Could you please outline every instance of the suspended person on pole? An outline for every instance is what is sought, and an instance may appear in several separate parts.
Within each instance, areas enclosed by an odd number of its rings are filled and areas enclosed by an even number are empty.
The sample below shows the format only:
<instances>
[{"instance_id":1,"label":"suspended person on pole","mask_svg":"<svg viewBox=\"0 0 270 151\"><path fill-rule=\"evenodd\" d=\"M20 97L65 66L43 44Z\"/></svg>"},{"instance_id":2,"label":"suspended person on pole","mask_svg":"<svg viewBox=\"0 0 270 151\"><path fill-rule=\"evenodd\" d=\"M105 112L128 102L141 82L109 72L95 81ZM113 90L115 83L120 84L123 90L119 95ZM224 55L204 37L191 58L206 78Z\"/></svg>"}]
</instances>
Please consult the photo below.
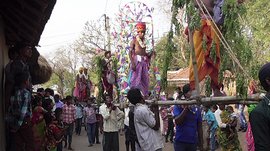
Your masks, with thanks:
<instances>
[{"instance_id":1,"label":"suspended person on pole","mask_svg":"<svg viewBox=\"0 0 270 151\"><path fill-rule=\"evenodd\" d=\"M86 83L86 99L90 98L91 97L91 93L92 83L89 76L88 71L88 69L86 68L84 68L84 75Z\"/></svg>"},{"instance_id":2,"label":"suspended person on pole","mask_svg":"<svg viewBox=\"0 0 270 151\"><path fill-rule=\"evenodd\" d=\"M73 96L77 98L80 101L84 101L85 98L86 100L86 81L85 76L83 72L84 72L84 67L80 67L79 69L79 73L76 75L75 88L73 94Z\"/></svg>"},{"instance_id":3,"label":"suspended person on pole","mask_svg":"<svg viewBox=\"0 0 270 151\"><path fill-rule=\"evenodd\" d=\"M144 96L148 97L149 80L149 76L148 72L150 64L150 60L152 56L154 53L153 52L149 53L146 52L145 34L146 30L146 24L143 22L139 22L136 26L137 30L137 34L133 39L131 42L130 46L129 57L131 62L130 67L131 67L129 80L130 86L130 87L134 87L139 88L142 92Z\"/></svg>"},{"instance_id":4,"label":"suspended person on pole","mask_svg":"<svg viewBox=\"0 0 270 151\"><path fill-rule=\"evenodd\" d=\"M201 26L193 32L193 39L195 54L198 70L198 74L199 82L203 80L205 76L209 75L211 79L211 87L214 92L214 96L224 96L220 91L220 84L218 80L219 69L220 65L220 41L215 31L217 31L216 27L214 26L214 22L211 21L211 17L216 18L215 22L217 23L221 23L223 18L220 10L224 0L219 1L215 5L214 1L208 0L194 0L195 6L199 8L204 8L203 5L208 9L203 11L200 9ZM190 74L189 76L190 86L193 91L195 88L195 77L193 67L192 60L191 58L190 65ZM212 16L208 15L207 11L211 14L216 14ZM184 32L188 35L188 29Z\"/></svg>"},{"instance_id":5,"label":"suspended person on pole","mask_svg":"<svg viewBox=\"0 0 270 151\"><path fill-rule=\"evenodd\" d=\"M111 55L111 51L106 51L104 55L105 57L102 62L103 66L102 75L102 82L103 90L103 94L105 93L109 95L113 98L113 84L114 84L116 80L115 81L115 76L112 70L112 68L111 61L112 63Z\"/></svg>"}]
</instances>

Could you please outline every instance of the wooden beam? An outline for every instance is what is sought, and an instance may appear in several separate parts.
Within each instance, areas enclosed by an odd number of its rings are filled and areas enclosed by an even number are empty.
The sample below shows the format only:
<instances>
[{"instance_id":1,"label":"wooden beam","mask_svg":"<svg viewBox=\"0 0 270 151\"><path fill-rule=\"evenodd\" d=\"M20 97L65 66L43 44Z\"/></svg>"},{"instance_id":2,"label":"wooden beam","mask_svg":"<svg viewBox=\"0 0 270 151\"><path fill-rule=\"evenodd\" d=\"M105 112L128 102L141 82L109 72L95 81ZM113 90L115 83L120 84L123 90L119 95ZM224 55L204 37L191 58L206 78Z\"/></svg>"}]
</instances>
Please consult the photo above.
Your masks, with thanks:
<instances>
[{"instance_id":1,"label":"wooden beam","mask_svg":"<svg viewBox=\"0 0 270 151\"><path fill-rule=\"evenodd\" d=\"M222 104L256 104L260 102L260 101L264 98L258 95L253 95L255 96L250 96L246 98L241 98L237 96L233 96L217 97L210 97L200 98L199 104L196 99L184 100L165 101L163 101L157 100L159 101L151 100L146 100L146 103L149 104L166 105L195 105L193 104L201 105L205 105Z\"/></svg>"}]
</instances>

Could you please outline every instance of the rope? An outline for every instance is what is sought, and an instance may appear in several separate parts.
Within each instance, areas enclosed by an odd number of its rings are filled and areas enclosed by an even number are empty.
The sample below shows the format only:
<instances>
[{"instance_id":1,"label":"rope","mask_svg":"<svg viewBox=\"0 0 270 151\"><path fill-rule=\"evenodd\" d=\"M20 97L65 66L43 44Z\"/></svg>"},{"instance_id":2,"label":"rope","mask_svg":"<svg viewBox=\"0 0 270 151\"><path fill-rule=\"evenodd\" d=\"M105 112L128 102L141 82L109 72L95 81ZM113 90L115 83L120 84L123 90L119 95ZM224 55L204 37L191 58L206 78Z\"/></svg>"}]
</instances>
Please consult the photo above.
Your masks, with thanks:
<instances>
[{"instance_id":1,"label":"rope","mask_svg":"<svg viewBox=\"0 0 270 151\"><path fill-rule=\"evenodd\" d=\"M196 0L197 3L200 9L203 13L205 16L206 14L204 10L205 9L207 13L207 16L209 16L215 27L214 31L217 36L222 43L225 47L225 48L228 52L231 57L243 72L246 76L250 78L249 74L245 71L240 62L237 58L232 50L232 49L226 40L216 24L206 7L202 1L203 0L199 0L200 2L200 3ZM202 7L203 5L204 9Z\"/></svg>"}]
</instances>

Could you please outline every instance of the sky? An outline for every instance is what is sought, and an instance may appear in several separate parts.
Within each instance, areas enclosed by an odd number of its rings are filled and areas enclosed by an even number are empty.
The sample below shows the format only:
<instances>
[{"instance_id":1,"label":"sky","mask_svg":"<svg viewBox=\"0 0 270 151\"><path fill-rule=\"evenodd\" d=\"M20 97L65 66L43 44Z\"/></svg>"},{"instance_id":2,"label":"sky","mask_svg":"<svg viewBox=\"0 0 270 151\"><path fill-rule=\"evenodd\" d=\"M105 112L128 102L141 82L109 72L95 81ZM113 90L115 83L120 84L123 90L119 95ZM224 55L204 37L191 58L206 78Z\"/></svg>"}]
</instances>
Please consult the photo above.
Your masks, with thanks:
<instances>
[{"instance_id":1,"label":"sky","mask_svg":"<svg viewBox=\"0 0 270 151\"><path fill-rule=\"evenodd\" d=\"M66 46L73 43L77 39L78 39L83 29L84 25L87 21L100 19L103 14L107 14L112 19L116 17L118 12L119 8L132 1L130 0L57 0L56 4L41 36L40 42L39 43L40 47L38 49L41 54L46 57L52 57L57 49L63 46ZM154 31L154 37L157 38L161 37L163 34L169 31L170 21L169 17L161 10L160 4L160 0L137 0L144 3L149 7L154 8L153 17Z\"/></svg>"}]
</instances>

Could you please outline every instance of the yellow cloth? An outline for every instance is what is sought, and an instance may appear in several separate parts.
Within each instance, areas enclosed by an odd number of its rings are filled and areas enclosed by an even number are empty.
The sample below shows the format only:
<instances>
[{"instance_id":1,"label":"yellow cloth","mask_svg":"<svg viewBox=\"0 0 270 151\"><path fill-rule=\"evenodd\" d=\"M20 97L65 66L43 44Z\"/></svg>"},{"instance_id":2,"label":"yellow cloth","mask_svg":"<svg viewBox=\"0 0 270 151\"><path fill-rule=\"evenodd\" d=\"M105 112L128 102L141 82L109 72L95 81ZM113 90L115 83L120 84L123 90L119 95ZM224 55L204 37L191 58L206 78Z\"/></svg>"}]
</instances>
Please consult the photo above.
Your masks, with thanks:
<instances>
[{"instance_id":1,"label":"yellow cloth","mask_svg":"<svg viewBox=\"0 0 270 151\"><path fill-rule=\"evenodd\" d=\"M205 19L201 19L201 26L200 30L195 30L193 34L193 38L195 53L197 64L198 70L199 82L203 80L207 74L211 77L211 86L214 90L220 87L218 81L218 74L220 63L220 42L214 30L216 30L214 27L213 23L209 20ZM190 59L190 67L189 65L190 71L189 78L191 89L195 89L195 81L193 67L192 63L192 59ZM215 58L211 58L211 53L215 53ZM214 47L215 52L213 52L212 47Z\"/></svg>"}]
</instances>

